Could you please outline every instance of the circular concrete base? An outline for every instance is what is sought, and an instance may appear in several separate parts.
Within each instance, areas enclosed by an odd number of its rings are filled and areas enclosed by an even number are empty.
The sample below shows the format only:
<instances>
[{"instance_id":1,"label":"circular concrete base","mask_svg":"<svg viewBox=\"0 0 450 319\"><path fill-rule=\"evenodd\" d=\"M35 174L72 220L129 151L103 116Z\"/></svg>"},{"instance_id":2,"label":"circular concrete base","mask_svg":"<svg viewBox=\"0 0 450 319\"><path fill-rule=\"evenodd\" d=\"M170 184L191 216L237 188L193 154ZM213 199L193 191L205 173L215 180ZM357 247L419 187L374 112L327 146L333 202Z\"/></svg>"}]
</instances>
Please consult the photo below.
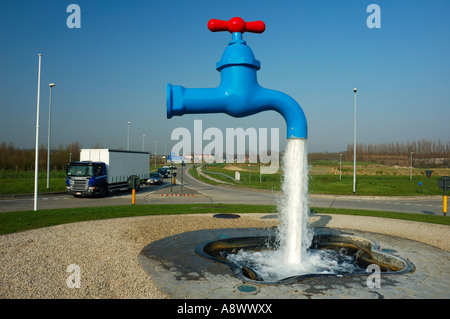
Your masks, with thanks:
<instances>
[{"instance_id":1,"label":"circular concrete base","mask_svg":"<svg viewBox=\"0 0 450 319\"><path fill-rule=\"evenodd\" d=\"M395 276L381 274L380 288L373 287L373 280L368 272L367 276L347 277L323 277L309 278L297 283L285 285L259 285L251 284L258 287L250 293L241 288L245 283L234 276L231 268L224 264L214 262L197 254L195 248L202 243L223 238L266 236L271 229L241 228L225 229L203 230L182 233L153 242L144 248L139 255L138 259L144 269L152 278L156 286L170 298L216 298L227 299L231 298L248 299L255 298L259 299L270 298L290 299L325 298L363 298L367 299L390 298L450 298L449 288L450 284L449 268L450 254L444 250L419 242L395 236L355 230L341 230L333 229L335 232L368 238L378 243L381 250L408 260L414 264L416 268L414 272Z\"/></svg>"}]
</instances>

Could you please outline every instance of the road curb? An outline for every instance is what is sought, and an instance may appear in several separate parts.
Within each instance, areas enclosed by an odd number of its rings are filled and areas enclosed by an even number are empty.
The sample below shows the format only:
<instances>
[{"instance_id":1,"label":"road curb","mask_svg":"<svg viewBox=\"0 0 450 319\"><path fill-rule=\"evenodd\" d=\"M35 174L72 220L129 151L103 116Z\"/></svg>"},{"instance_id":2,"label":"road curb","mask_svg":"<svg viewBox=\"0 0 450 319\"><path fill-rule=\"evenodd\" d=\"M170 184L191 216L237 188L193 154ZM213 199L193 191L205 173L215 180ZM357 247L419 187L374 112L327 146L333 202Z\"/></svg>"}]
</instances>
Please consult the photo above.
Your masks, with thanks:
<instances>
[{"instance_id":1,"label":"road curb","mask_svg":"<svg viewBox=\"0 0 450 319\"><path fill-rule=\"evenodd\" d=\"M34 194L9 194L7 195L0 195L0 200L5 199L9 199L26 198L33 198L34 196ZM68 193L66 192L50 192L48 193L38 193L38 196L56 195L60 195Z\"/></svg>"}]
</instances>

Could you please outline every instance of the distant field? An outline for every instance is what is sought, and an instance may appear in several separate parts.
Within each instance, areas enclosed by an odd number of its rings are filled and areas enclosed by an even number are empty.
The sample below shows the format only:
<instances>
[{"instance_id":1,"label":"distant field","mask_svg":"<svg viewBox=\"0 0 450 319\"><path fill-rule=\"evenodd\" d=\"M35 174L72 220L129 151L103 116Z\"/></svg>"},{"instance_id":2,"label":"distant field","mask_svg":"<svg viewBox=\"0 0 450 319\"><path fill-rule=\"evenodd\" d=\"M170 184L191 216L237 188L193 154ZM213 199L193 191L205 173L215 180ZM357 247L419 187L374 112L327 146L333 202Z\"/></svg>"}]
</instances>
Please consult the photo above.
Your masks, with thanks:
<instances>
[{"instance_id":1,"label":"distant field","mask_svg":"<svg viewBox=\"0 0 450 319\"><path fill-rule=\"evenodd\" d=\"M450 176L450 169L446 168L429 169L433 171L429 183L429 193L428 189L428 180L425 173L425 169L413 169L412 181L409 176L411 170L407 167L392 167L375 163L357 162L356 182L358 195L377 196L407 196L432 195L443 195L443 191L437 187L437 181L440 176ZM335 194L348 195L353 194L353 163L344 162L342 166L342 179L340 179L339 168L339 163L335 161L317 161L310 165L309 180L309 193L324 194ZM209 176L235 185L280 191L283 176L281 170L276 174L268 175L259 175L260 168L258 164L225 164L210 164L201 171L207 174L211 172L225 174L234 178L237 170L240 174L240 184L216 174L210 174Z\"/></svg>"}]
</instances>

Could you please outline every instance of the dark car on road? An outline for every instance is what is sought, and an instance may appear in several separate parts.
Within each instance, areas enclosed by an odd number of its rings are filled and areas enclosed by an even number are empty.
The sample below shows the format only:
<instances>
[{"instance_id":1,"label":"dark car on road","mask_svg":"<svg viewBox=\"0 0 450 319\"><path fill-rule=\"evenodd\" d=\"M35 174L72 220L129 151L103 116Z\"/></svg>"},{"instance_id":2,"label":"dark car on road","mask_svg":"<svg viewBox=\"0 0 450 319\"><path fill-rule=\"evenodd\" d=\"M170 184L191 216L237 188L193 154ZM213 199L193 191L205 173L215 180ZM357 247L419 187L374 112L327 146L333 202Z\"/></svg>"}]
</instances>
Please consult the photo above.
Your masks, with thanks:
<instances>
[{"instance_id":1,"label":"dark car on road","mask_svg":"<svg viewBox=\"0 0 450 319\"><path fill-rule=\"evenodd\" d=\"M146 183L149 184L156 184L161 185L163 182L163 178L161 174L159 173L150 173L150 177L147 181Z\"/></svg>"},{"instance_id":2,"label":"dark car on road","mask_svg":"<svg viewBox=\"0 0 450 319\"><path fill-rule=\"evenodd\" d=\"M158 169L158 173L160 173L161 174L163 178L167 178L168 177L170 173L170 169L166 168L160 168Z\"/></svg>"}]
</instances>

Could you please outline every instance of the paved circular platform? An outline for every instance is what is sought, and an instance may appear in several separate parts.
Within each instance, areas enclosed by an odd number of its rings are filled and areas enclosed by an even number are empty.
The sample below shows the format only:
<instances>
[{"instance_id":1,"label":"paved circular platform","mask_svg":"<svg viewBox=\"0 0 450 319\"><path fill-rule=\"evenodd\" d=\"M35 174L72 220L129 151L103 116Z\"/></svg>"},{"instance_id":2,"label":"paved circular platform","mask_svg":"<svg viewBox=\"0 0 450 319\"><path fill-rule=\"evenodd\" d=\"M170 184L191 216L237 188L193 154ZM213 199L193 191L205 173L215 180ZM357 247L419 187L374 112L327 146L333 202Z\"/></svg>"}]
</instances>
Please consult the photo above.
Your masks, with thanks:
<instances>
[{"instance_id":1,"label":"paved circular platform","mask_svg":"<svg viewBox=\"0 0 450 319\"><path fill-rule=\"evenodd\" d=\"M344 277L323 277L309 278L293 284L285 285L266 285L248 284L235 277L230 267L224 264L212 261L197 254L195 250L198 245L208 241L229 237L266 236L271 229L241 228L192 231L171 236L151 243L142 250L138 257L139 262L158 288L170 298L220 298L224 299L231 298L247 299L256 298L304 299L337 298L361 298L370 299L387 298L391 299L400 298L449 298L450 273L450 252L419 242L395 236L363 231L346 229L342 230L332 229L332 231L371 239L379 244L381 250L408 260L414 264L415 272L399 275L381 274L380 288L369 288L368 283L369 272L366 276Z\"/></svg>"}]
</instances>

